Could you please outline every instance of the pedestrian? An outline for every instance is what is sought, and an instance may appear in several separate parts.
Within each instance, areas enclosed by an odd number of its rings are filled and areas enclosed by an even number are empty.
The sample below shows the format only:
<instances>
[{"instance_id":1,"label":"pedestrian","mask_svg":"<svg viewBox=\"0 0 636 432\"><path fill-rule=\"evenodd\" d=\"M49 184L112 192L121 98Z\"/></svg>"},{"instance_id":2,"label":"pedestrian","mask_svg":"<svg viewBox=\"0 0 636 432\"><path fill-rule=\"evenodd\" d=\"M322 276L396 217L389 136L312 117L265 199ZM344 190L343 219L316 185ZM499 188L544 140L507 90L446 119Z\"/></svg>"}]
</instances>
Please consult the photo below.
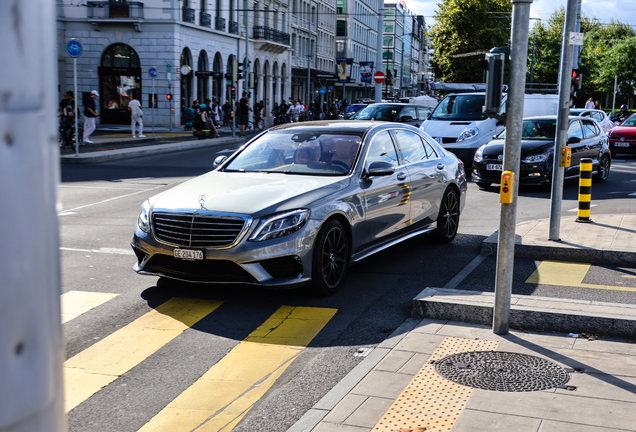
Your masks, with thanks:
<instances>
[{"instance_id":1,"label":"pedestrian","mask_svg":"<svg viewBox=\"0 0 636 432\"><path fill-rule=\"evenodd\" d=\"M135 134L136 132L136 125L139 124L139 133L138 137L142 138L146 136L143 133L143 112L141 104L138 100L133 98L128 104L128 110L131 111L131 123L132 137L136 138Z\"/></svg>"},{"instance_id":2,"label":"pedestrian","mask_svg":"<svg viewBox=\"0 0 636 432\"><path fill-rule=\"evenodd\" d=\"M84 126L84 131L83 142L86 144L93 144L93 142L88 139L95 129L95 118L99 116L99 114L97 111L95 100L99 97L99 93L95 90L92 90L91 93L90 98L86 100L84 110L85 121Z\"/></svg>"},{"instance_id":3,"label":"pedestrian","mask_svg":"<svg viewBox=\"0 0 636 432\"><path fill-rule=\"evenodd\" d=\"M239 136L245 137L245 129L248 123L249 117L249 111L253 111L249 104L247 96L247 92L243 91L242 96L239 102L239 111L238 109L239 117Z\"/></svg>"},{"instance_id":4,"label":"pedestrian","mask_svg":"<svg viewBox=\"0 0 636 432\"><path fill-rule=\"evenodd\" d=\"M602 110L601 109L600 101L596 99L594 108L598 110Z\"/></svg>"},{"instance_id":5,"label":"pedestrian","mask_svg":"<svg viewBox=\"0 0 636 432\"><path fill-rule=\"evenodd\" d=\"M590 97L585 104L585 109L594 109L594 102L592 97Z\"/></svg>"},{"instance_id":6,"label":"pedestrian","mask_svg":"<svg viewBox=\"0 0 636 432\"><path fill-rule=\"evenodd\" d=\"M222 114L221 107L216 98L213 102L213 106L214 120L215 126L219 128L222 116Z\"/></svg>"}]
</instances>

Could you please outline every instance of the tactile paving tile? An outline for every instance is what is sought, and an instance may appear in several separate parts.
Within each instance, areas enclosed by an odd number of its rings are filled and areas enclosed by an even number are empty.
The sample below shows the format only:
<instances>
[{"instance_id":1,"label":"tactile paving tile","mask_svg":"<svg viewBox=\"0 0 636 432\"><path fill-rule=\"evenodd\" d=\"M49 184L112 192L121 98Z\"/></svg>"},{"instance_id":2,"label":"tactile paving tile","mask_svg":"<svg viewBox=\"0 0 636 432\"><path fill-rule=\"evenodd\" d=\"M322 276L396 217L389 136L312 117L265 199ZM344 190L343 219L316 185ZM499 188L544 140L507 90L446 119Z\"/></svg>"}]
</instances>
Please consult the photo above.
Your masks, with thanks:
<instances>
[{"instance_id":1,"label":"tactile paving tile","mask_svg":"<svg viewBox=\"0 0 636 432\"><path fill-rule=\"evenodd\" d=\"M473 389L447 380L436 373L433 362L452 354L471 351L488 351L497 349L498 342L447 337L434 352L429 359L375 426L371 432L396 432L400 430L427 431L451 431L454 425L472 393Z\"/></svg>"}]
</instances>

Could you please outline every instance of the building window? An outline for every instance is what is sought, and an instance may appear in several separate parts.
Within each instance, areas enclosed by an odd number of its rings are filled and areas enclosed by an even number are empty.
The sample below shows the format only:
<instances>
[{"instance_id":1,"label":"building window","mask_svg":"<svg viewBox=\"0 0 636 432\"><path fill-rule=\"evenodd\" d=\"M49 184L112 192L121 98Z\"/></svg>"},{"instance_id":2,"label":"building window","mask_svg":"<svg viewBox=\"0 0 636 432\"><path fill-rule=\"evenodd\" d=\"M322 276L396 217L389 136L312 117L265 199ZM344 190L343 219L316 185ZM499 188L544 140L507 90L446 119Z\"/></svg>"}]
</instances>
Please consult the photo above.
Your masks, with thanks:
<instances>
[{"instance_id":1,"label":"building window","mask_svg":"<svg viewBox=\"0 0 636 432\"><path fill-rule=\"evenodd\" d=\"M394 38L392 37L384 37L383 40L383 46L386 47L393 47Z\"/></svg>"},{"instance_id":2,"label":"building window","mask_svg":"<svg viewBox=\"0 0 636 432\"><path fill-rule=\"evenodd\" d=\"M337 8L337 13L340 14L345 14L348 12L347 9L347 0L337 0L337 4L336 2Z\"/></svg>"},{"instance_id":3,"label":"building window","mask_svg":"<svg viewBox=\"0 0 636 432\"><path fill-rule=\"evenodd\" d=\"M388 24L384 24L384 33L388 33L393 34L394 32L394 24L392 23Z\"/></svg>"},{"instance_id":4,"label":"building window","mask_svg":"<svg viewBox=\"0 0 636 432\"><path fill-rule=\"evenodd\" d=\"M385 50L384 52L383 50L383 59L386 60L392 60L393 58L393 51L389 50Z\"/></svg>"},{"instance_id":5,"label":"building window","mask_svg":"<svg viewBox=\"0 0 636 432\"><path fill-rule=\"evenodd\" d=\"M395 10L393 9L385 9L384 12L385 19L389 19L391 20L395 19Z\"/></svg>"},{"instance_id":6,"label":"building window","mask_svg":"<svg viewBox=\"0 0 636 432\"><path fill-rule=\"evenodd\" d=\"M336 36L342 36L346 37L347 35L347 22L344 20L337 20Z\"/></svg>"}]
</instances>

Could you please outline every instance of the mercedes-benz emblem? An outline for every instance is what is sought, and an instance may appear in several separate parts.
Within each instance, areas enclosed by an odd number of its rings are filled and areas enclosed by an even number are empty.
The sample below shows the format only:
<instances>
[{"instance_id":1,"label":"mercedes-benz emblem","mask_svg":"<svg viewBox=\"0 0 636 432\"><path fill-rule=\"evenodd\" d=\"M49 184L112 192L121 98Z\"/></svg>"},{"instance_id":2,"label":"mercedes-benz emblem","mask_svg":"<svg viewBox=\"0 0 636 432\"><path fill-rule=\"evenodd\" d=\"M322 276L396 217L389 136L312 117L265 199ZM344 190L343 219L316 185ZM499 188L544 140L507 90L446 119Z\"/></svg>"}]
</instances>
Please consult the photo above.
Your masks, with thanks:
<instances>
[{"instance_id":1,"label":"mercedes-benz emblem","mask_svg":"<svg viewBox=\"0 0 636 432\"><path fill-rule=\"evenodd\" d=\"M205 195L201 195L198 197L198 201L201 207L202 208L203 208L206 201L206 197Z\"/></svg>"}]
</instances>

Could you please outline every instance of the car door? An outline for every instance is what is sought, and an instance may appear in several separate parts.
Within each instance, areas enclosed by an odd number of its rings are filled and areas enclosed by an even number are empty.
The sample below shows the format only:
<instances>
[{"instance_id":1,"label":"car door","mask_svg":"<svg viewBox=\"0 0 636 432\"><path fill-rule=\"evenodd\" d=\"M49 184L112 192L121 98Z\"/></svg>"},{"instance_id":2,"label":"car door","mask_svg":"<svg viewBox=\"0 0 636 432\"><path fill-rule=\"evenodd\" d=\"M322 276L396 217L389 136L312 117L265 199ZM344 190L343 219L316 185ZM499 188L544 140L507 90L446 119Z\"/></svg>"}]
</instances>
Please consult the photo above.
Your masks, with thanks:
<instances>
[{"instance_id":1,"label":"car door","mask_svg":"<svg viewBox=\"0 0 636 432\"><path fill-rule=\"evenodd\" d=\"M580 120L578 118L570 120L567 137L568 139L568 145L571 149L571 167L566 169L565 176L570 176L577 175L579 171L579 167L581 158L585 157L586 145Z\"/></svg>"},{"instance_id":2,"label":"car door","mask_svg":"<svg viewBox=\"0 0 636 432\"><path fill-rule=\"evenodd\" d=\"M424 142L419 135L414 132L403 129L394 129L392 132L409 174L409 185L411 189L410 198L410 219L415 226L425 226L436 220L438 212L437 204L441 197L444 180L444 166L431 147L427 149Z\"/></svg>"},{"instance_id":3,"label":"car door","mask_svg":"<svg viewBox=\"0 0 636 432\"><path fill-rule=\"evenodd\" d=\"M410 191L408 184L408 172L406 168L401 162L392 138L387 130L383 130L372 137L363 164L366 170L372 162L383 161L391 163L395 168L395 172L391 175L360 178L360 186L364 196L364 216L354 232L354 254L364 249L376 244L389 241L399 235L399 233L410 225L410 203L408 199Z\"/></svg>"},{"instance_id":4,"label":"car door","mask_svg":"<svg viewBox=\"0 0 636 432\"><path fill-rule=\"evenodd\" d=\"M585 148L583 157L590 158L596 162L596 161L603 146L603 137L600 128L597 123L592 120L584 119L581 120L586 150Z\"/></svg>"}]
</instances>

